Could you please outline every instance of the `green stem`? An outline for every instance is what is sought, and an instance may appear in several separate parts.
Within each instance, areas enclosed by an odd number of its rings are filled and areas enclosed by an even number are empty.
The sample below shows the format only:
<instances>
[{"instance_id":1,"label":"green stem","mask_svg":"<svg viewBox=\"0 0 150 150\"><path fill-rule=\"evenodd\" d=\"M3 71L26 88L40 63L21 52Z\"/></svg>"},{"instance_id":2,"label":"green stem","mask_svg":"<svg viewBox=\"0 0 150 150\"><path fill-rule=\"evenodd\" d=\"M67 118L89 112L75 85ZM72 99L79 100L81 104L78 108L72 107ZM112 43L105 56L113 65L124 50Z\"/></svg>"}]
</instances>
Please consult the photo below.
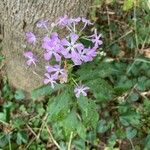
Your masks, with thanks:
<instances>
[{"instance_id":1,"label":"green stem","mask_svg":"<svg viewBox=\"0 0 150 150\"><path fill-rule=\"evenodd\" d=\"M131 139L128 140L130 141L132 148L132 150L135 150L135 148Z\"/></svg>"},{"instance_id":2,"label":"green stem","mask_svg":"<svg viewBox=\"0 0 150 150\"><path fill-rule=\"evenodd\" d=\"M10 133L9 135L9 150L13 150L12 149L10 138Z\"/></svg>"},{"instance_id":3,"label":"green stem","mask_svg":"<svg viewBox=\"0 0 150 150\"><path fill-rule=\"evenodd\" d=\"M76 81L75 82L74 78L71 78L73 82L77 85L78 85Z\"/></svg>"},{"instance_id":4,"label":"green stem","mask_svg":"<svg viewBox=\"0 0 150 150\"><path fill-rule=\"evenodd\" d=\"M68 150L71 150L71 144L73 136L73 132L71 132L71 133L68 146Z\"/></svg>"}]
</instances>

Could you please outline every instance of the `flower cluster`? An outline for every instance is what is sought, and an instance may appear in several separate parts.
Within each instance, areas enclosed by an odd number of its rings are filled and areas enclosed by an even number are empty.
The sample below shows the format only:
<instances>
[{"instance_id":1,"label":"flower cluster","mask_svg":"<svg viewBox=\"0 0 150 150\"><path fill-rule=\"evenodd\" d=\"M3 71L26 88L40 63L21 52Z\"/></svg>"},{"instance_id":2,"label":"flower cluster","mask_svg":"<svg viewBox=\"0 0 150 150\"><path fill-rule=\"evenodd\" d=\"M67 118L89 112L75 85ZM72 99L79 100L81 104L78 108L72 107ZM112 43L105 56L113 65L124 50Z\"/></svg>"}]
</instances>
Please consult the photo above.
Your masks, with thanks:
<instances>
[{"instance_id":1,"label":"flower cluster","mask_svg":"<svg viewBox=\"0 0 150 150\"><path fill-rule=\"evenodd\" d=\"M102 44L102 35L97 33L96 29L93 34L89 36L86 36L82 34L84 29L89 25L94 25L88 19L79 17L75 18L70 18L66 15L62 17L61 17L54 23L52 23L49 31L49 24L48 20L41 20L37 23L37 27L40 28L46 29L47 33L47 34L42 37L42 43L41 47L43 48L43 59L49 64L45 66L44 83L45 84L50 84L53 89L57 83L58 82L63 83L67 82L68 75L68 71L65 66L66 63L73 66L82 64L91 61L95 58L97 54L97 50ZM24 55L27 60L27 65L30 65L29 66L33 64L36 66L37 61L37 57L30 51L26 51L28 52L24 52ZM74 91L77 98L81 95L86 96L89 89L90 88L83 85L78 85ZM36 36L31 32L27 32L26 34L26 38L28 43L35 46L37 42L37 36ZM54 28L58 28L63 29L64 27L67 34L66 36L60 38L59 34L53 31ZM81 41L83 41L80 39L85 39L89 41L89 46L85 46ZM76 27L79 23L80 25L80 29Z\"/></svg>"}]
</instances>

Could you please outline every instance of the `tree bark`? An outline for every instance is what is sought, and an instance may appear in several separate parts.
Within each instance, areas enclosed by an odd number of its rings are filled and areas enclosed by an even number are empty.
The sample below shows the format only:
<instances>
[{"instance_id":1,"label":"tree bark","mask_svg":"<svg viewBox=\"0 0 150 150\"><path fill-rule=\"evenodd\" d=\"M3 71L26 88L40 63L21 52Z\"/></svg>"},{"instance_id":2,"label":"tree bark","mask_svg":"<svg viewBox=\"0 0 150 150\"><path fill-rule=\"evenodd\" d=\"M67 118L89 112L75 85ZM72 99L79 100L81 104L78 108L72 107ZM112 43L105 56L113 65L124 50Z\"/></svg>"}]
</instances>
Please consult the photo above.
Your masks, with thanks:
<instances>
[{"instance_id":1,"label":"tree bark","mask_svg":"<svg viewBox=\"0 0 150 150\"><path fill-rule=\"evenodd\" d=\"M0 15L1 19L0 23L3 30L2 34L3 36L3 51L6 58L6 70L9 81L12 86L18 89L21 89L27 92L31 92L34 89L42 85L43 76L42 63L39 63L38 67L34 67L28 68L26 67L25 60L23 56L23 52L28 49L27 44L25 40L25 32L29 31L33 31L35 33L39 32L35 28L37 21L43 18L50 20L52 22L60 16L62 16L66 14L71 17L76 16L85 16L92 0L0 0ZM33 52L36 52L39 56L43 49L32 48Z\"/></svg>"}]
</instances>

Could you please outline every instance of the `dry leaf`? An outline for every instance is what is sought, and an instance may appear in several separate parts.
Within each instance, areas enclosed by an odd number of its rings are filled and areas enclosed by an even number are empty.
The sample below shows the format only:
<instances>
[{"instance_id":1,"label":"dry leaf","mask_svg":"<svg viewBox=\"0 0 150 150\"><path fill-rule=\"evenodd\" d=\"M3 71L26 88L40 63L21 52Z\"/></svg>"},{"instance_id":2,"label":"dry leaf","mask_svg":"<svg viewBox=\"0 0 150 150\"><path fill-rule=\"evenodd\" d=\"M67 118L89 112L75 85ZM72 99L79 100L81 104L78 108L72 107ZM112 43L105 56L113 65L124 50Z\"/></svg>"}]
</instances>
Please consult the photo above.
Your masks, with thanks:
<instances>
[{"instance_id":1,"label":"dry leaf","mask_svg":"<svg viewBox=\"0 0 150 150\"><path fill-rule=\"evenodd\" d=\"M144 49L143 52L144 56L148 58L150 58L150 48L146 49Z\"/></svg>"}]
</instances>

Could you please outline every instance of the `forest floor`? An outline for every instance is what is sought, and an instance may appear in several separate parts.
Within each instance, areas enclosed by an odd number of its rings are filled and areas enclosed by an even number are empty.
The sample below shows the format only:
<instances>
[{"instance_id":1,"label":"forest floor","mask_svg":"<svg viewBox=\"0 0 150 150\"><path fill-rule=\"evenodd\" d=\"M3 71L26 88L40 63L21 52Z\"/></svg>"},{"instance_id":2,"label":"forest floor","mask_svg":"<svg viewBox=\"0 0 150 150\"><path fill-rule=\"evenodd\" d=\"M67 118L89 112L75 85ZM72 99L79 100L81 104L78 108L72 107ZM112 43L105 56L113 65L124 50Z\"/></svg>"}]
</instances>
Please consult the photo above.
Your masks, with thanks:
<instances>
[{"instance_id":1,"label":"forest floor","mask_svg":"<svg viewBox=\"0 0 150 150\"><path fill-rule=\"evenodd\" d=\"M131 4L122 1L114 2L99 2L99 0L91 7L89 15L91 19L96 22L94 28L103 35L103 44L102 49L106 54L105 60L100 63L95 62L95 66L102 65L104 68L103 83L107 82L109 85L106 84L106 90L101 88L103 95L100 95L103 100L97 103L100 104L100 109L98 110L99 116L96 132L87 129L87 139L83 140L77 136L73 139L69 138L70 141L67 140L67 136L63 137L55 133L63 132L60 128L50 131L46 126L43 130L43 120L46 109L45 105L49 105L47 96L45 101L39 102L31 101L27 103L24 99L24 94L20 89L14 90L9 86L7 78L4 74L5 60L1 53L2 47L0 42L0 124L0 149L5 150L27 150L25 149L34 150L49 150L58 149L57 147L61 146L62 150L70 149L68 148L72 146L65 146L71 141L73 147L69 150L140 150L150 150L150 70L150 6L148 5L148 1ZM110 75L109 70L112 68L118 70L117 74ZM110 93L106 91L113 91Z\"/></svg>"}]
</instances>

